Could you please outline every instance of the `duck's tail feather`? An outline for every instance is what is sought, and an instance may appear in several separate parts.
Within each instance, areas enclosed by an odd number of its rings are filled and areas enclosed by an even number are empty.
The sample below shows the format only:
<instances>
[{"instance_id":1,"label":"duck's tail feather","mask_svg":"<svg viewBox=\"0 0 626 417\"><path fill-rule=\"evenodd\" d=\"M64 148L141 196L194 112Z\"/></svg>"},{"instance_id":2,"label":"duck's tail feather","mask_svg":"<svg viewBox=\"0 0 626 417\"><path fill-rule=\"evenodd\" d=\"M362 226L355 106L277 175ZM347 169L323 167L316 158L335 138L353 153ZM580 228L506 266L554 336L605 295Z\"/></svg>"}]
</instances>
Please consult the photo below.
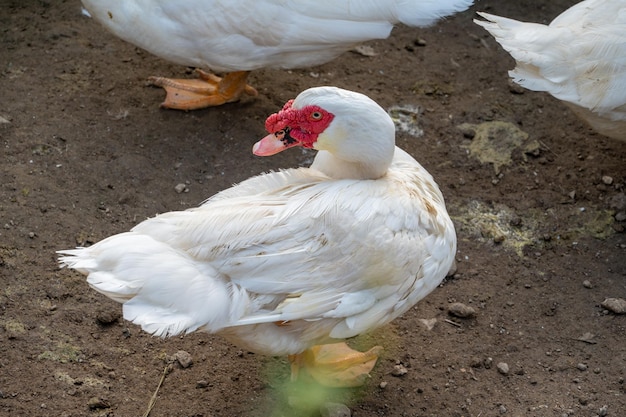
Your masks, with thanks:
<instances>
[{"instance_id":1,"label":"duck's tail feather","mask_svg":"<svg viewBox=\"0 0 626 417\"><path fill-rule=\"evenodd\" d=\"M248 304L248 293L237 286L220 278L219 273L207 263L197 262L186 254L143 234L128 232L110 237L90 247L59 251L61 265L75 269L86 275L90 286L110 298L123 304L124 318L142 327L146 331L159 336L171 336L201 328L211 332L218 331L243 315L242 309Z\"/></svg>"}]
</instances>

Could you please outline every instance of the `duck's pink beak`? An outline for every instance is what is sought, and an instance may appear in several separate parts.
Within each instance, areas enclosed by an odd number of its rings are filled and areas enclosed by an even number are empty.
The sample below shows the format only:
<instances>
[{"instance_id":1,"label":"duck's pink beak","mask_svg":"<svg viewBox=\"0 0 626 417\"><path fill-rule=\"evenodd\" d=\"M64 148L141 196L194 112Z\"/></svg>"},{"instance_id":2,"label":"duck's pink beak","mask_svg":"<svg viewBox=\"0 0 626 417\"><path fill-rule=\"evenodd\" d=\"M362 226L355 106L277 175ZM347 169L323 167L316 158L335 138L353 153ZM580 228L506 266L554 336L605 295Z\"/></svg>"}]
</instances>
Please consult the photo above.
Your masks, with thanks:
<instances>
[{"instance_id":1,"label":"duck's pink beak","mask_svg":"<svg viewBox=\"0 0 626 417\"><path fill-rule=\"evenodd\" d=\"M292 147L300 145L300 143L289 136L285 129L275 133L271 133L253 145L253 153L258 156L270 156Z\"/></svg>"}]
</instances>

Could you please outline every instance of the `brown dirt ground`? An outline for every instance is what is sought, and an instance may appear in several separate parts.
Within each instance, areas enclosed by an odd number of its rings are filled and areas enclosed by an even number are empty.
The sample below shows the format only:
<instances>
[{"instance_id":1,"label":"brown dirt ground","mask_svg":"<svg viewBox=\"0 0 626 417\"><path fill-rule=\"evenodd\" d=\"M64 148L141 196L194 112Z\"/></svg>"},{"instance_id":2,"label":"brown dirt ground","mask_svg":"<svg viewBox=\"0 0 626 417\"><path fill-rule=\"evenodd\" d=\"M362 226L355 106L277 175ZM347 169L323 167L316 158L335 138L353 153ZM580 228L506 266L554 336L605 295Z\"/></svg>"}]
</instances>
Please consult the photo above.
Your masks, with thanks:
<instances>
[{"instance_id":1,"label":"brown dirt ground","mask_svg":"<svg viewBox=\"0 0 626 417\"><path fill-rule=\"evenodd\" d=\"M317 406L289 405L290 400L316 397L349 405L353 416L569 416L625 416L626 316L610 313L599 306L606 297L626 297L626 241L624 216L626 171L626 144L597 135L560 103L546 94L511 89L506 73L514 63L482 29L471 22L476 9L525 20L547 23L575 1L479 1L471 10L425 30L397 28L390 39L369 44L379 54L371 58L351 52L328 64L307 70L254 72L251 81L262 94L238 103L189 113L159 109L162 90L146 86L148 75L191 76L187 69L167 63L114 37L80 13L80 1L1 1L0 15L0 110L1 168L0 205L0 416L138 416L144 413L170 355L182 349L191 354L195 363L187 369L175 367L164 380L151 416L281 416L317 414ZM459 231L458 272L420 304L390 325L358 341L363 346L382 343L386 351L364 388L314 393L312 386L290 386L286 358L269 358L245 352L214 335L199 333L166 340L155 338L119 318L120 307L87 287L83 275L57 267L55 251L97 241L158 213L192 207L219 190L261 171L309 163L312 154L295 150L269 158L253 157L250 146L264 134L263 119L303 89L323 83L364 92L386 107L396 104L419 105L423 137L398 134L398 144L416 157L437 178ZM530 136L513 154L510 162L496 174L493 166L469 154L470 138L456 127L462 123L478 124L490 121L510 122ZM476 308L473 320L448 316L448 305L455 300ZM391 375L396 364L404 365L409 373L400 377ZM495 364L508 363L509 375L500 374ZM438 319L431 331L419 319ZM174 186L186 183L189 192L177 193ZM496 140L510 136L510 124Z\"/></svg>"}]
</instances>

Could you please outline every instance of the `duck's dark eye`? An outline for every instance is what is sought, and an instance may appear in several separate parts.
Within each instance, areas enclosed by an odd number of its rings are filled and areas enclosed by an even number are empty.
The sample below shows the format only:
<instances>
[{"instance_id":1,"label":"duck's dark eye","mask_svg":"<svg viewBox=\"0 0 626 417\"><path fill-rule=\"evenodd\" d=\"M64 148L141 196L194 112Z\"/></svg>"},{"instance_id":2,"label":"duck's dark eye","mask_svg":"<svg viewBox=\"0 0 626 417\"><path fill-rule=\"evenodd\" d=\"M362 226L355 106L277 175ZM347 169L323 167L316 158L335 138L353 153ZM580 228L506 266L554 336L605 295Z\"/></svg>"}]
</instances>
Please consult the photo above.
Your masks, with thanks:
<instances>
[{"instance_id":1,"label":"duck's dark eye","mask_svg":"<svg viewBox=\"0 0 626 417\"><path fill-rule=\"evenodd\" d=\"M311 119L315 121L320 120L321 120L323 116L321 112L317 111L316 111L312 113L311 114Z\"/></svg>"}]
</instances>

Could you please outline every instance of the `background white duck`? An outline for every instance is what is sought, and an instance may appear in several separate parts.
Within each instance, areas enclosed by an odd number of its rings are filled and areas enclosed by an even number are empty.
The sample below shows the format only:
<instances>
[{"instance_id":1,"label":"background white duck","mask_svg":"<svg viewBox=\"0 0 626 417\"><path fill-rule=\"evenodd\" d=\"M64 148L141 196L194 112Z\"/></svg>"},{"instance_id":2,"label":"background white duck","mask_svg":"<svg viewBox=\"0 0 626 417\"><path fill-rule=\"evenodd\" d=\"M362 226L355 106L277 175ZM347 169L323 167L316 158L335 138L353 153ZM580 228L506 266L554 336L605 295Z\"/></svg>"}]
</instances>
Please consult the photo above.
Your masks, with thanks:
<instances>
[{"instance_id":1,"label":"background white duck","mask_svg":"<svg viewBox=\"0 0 626 417\"><path fill-rule=\"evenodd\" d=\"M187 110L217 105L238 100L242 94L257 95L256 90L245 83L249 71L266 67L288 69L319 65L331 60L359 43L369 40L388 38L394 24L401 23L412 26L427 26L444 16L467 9L473 0L315 0L189 0L179 1L157 0L81 0L89 14L117 36L162 58L178 64L227 73L223 78L199 70L200 80L176 80L152 76L153 83L166 88L167 96L162 106Z\"/></svg>"},{"instance_id":2,"label":"background white duck","mask_svg":"<svg viewBox=\"0 0 626 417\"><path fill-rule=\"evenodd\" d=\"M254 145L255 155L268 156L296 145L319 150L311 167L285 170L256 176L215 195L197 208L158 215L135 226L132 231L115 235L86 248L61 251L60 263L85 273L90 286L122 304L124 318L140 325L146 331L159 336L171 336L200 329L221 335L247 350L268 355L291 355L293 377L301 365L323 384L338 386L360 385L377 360L378 346L365 353L350 350L344 343L314 346L349 338L387 323L402 314L438 286L453 265L457 239L441 193L431 175L409 155L395 146L395 126L385 111L367 96L333 87L321 87L305 90L265 123L270 134Z\"/></svg>"},{"instance_id":3,"label":"background white duck","mask_svg":"<svg viewBox=\"0 0 626 417\"><path fill-rule=\"evenodd\" d=\"M488 21L474 20L477 24L489 31L502 46L516 61L517 67L508 73L518 85L536 91L545 91L564 102L580 117L588 122L595 130L607 136L626 141L626 0L586 0L575 5L561 14L548 25L522 22L481 12L477 13Z\"/></svg>"}]
</instances>

